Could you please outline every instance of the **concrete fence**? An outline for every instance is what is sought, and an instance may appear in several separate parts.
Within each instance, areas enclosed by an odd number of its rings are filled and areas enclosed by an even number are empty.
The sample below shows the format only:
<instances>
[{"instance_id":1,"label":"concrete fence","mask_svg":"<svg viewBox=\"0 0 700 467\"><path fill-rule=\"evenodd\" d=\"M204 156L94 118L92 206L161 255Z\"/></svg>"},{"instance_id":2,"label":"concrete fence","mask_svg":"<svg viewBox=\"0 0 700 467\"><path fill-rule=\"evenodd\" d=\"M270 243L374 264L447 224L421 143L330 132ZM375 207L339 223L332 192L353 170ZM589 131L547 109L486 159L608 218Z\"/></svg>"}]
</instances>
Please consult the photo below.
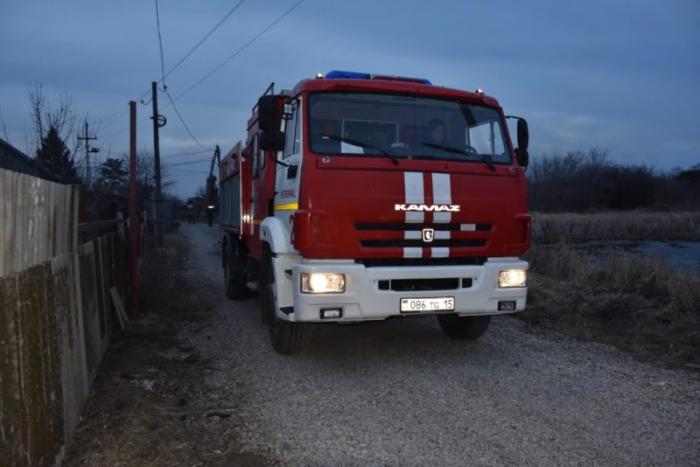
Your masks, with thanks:
<instances>
[{"instance_id":1,"label":"concrete fence","mask_svg":"<svg viewBox=\"0 0 700 467\"><path fill-rule=\"evenodd\" d=\"M117 323L111 289L116 288L119 299L125 304L127 283L127 241L122 233L114 232L77 246L77 230L78 191L76 187L61 185L26 175L0 170L0 351L0 465L59 465L79 420L79 415L108 344L113 325Z\"/></svg>"}]
</instances>

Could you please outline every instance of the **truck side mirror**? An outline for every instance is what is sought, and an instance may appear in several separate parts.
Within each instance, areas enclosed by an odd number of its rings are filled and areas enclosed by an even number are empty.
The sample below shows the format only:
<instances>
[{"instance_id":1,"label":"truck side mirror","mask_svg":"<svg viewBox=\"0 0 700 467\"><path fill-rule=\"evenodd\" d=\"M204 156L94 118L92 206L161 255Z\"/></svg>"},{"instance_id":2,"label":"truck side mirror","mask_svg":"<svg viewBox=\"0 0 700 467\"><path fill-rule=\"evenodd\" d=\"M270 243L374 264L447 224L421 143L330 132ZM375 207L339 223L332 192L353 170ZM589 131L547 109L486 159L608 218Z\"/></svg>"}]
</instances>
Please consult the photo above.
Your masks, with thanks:
<instances>
[{"instance_id":1,"label":"truck side mirror","mask_svg":"<svg viewBox=\"0 0 700 467\"><path fill-rule=\"evenodd\" d=\"M279 130L281 125L281 110L278 106L277 102L279 96L273 95L266 95L259 98L257 107L259 127L261 131Z\"/></svg>"},{"instance_id":2,"label":"truck side mirror","mask_svg":"<svg viewBox=\"0 0 700 467\"><path fill-rule=\"evenodd\" d=\"M285 139L285 134L278 128L264 131L260 134L259 145L261 150L266 151L280 151L284 149Z\"/></svg>"},{"instance_id":3,"label":"truck side mirror","mask_svg":"<svg viewBox=\"0 0 700 467\"><path fill-rule=\"evenodd\" d=\"M517 133L518 147L516 150L516 157L519 165L527 169L529 162L529 155L528 151L529 141L529 132L528 125L526 120L522 118L518 118L517 123Z\"/></svg>"},{"instance_id":4,"label":"truck side mirror","mask_svg":"<svg viewBox=\"0 0 700 467\"><path fill-rule=\"evenodd\" d=\"M527 151L529 144L529 131L527 122L524 118L519 118L517 122L517 133L518 147L523 150Z\"/></svg>"}]
</instances>

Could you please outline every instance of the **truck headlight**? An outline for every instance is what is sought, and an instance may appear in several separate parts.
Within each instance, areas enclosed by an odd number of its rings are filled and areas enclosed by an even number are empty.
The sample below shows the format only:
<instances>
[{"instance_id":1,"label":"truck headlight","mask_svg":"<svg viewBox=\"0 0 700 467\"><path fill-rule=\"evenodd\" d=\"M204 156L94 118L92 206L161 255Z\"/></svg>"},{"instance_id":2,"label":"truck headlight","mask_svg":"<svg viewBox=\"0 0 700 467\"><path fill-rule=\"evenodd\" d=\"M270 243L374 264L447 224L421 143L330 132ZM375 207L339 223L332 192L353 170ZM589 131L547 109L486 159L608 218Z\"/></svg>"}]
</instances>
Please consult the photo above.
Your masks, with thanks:
<instances>
[{"instance_id":1,"label":"truck headlight","mask_svg":"<svg viewBox=\"0 0 700 467\"><path fill-rule=\"evenodd\" d=\"M345 275L337 273L309 273L301 272L301 292L313 294L320 293L343 293L345 290Z\"/></svg>"},{"instance_id":2,"label":"truck headlight","mask_svg":"<svg viewBox=\"0 0 700 467\"><path fill-rule=\"evenodd\" d=\"M527 275L526 270L520 269L513 269L509 270L499 271L498 284L499 288L510 288L525 287L527 283Z\"/></svg>"}]
</instances>

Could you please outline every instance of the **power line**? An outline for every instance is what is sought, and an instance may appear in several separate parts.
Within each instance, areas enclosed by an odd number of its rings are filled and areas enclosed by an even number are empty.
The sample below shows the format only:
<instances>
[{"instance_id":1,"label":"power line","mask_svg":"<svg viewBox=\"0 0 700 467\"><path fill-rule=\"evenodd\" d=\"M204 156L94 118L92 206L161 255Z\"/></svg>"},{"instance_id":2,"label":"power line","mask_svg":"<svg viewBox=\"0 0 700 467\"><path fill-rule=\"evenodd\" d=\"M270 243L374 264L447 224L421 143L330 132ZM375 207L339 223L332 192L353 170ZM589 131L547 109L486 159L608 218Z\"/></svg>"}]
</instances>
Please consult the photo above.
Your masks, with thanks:
<instances>
[{"instance_id":1,"label":"power line","mask_svg":"<svg viewBox=\"0 0 700 467\"><path fill-rule=\"evenodd\" d=\"M213 148L208 148L201 144L197 138L193 134L186 123L175 104L175 103L167 89L164 90L164 91L170 102L178 118L189 135L192 140L200 147L204 150L210 150Z\"/></svg>"},{"instance_id":2,"label":"power line","mask_svg":"<svg viewBox=\"0 0 700 467\"><path fill-rule=\"evenodd\" d=\"M271 29L302 4L306 0L300 0L261 31L245 44L206 74L200 79L180 94L173 99L174 102L178 100L191 91L219 70L234 58L241 53L267 32Z\"/></svg>"},{"instance_id":3,"label":"power line","mask_svg":"<svg viewBox=\"0 0 700 467\"><path fill-rule=\"evenodd\" d=\"M161 82L165 88L165 79L184 63L213 33L231 17L231 15L247 0L240 0L237 4L235 4L194 46L174 65L166 72L164 70L164 54L162 48L162 39L159 32L159 42L161 42L161 77L162 75ZM142 101L150 91L150 89L148 89L140 94L137 100ZM158 2L156 1L156 6L157 24L159 29L159 19ZM104 126L104 128L111 126L114 122L112 121ZM118 112L117 121L122 112ZM127 109L122 113L125 113L129 110ZM106 119L107 120L111 119L111 116ZM143 104L148 104L148 101Z\"/></svg>"},{"instance_id":4,"label":"power line","mask_svg":"<svg viewBox=\"0 0 700 467\"><path fill-rule=\"evenodd\" d=\"M103 139L108 138L119 135L129 130L129 129L128 125L126 128L123 128L119 130L112 132L106 134L101 136Z\"/></svg>"},{"instance_id":5,"label":"power line","mask_svg":"<svg viewBox=\"0 0 700 467\"><path fill-rule=\"evenodd\" d=\"M167 89L165 82L165 74L164 55L160 24L160 20L158 4L158 0L155 0L156 21L160 55L161 75L162 77L161 82L164 88Z\"/></svg>"},{"instance_id":6,"label":"power line","mask_svg":"<svg viewBox=\"0 0 700 467\"><path fill-rule=\"evenodd\" d=\"M203 150L191 152L168 155L163 157L171 158L198 155L205 153L212 152L210 151L212 150L208 149L207 150Z\"/></svg>"},{"instance_id":7,"label":"power line","mask_svg":"<svg viewBox=\"0 0 700 467\"><path fill-rule=\"evenodd\" d=\"M184 63L222 24L246 1L244 0L240 0L237 4L232 7L189 51L174 65L165 73L163 64L161 64L162 77L160 81L164 88L166 88L165 79ZM139 100L142 100L148 94L148 90L139 96ZM158 9L157 0L156 1L156 13L158 17ZM161 62L163 54L161 44ZM160 33L159 35L159 41L160 39Z\"/></svg>"},{"instance_id":8,"label":"power line","mask_svg":"<svg viewBox=\"0 0 700 467\"><path fill-rule=\"evenodd\" d=\"M188 134L193 141L204 150L210 149L202 145L198 139L194 135L185 121L172 99L165 82L165 72L164 59L163 44L160 26L160 19L158 5L158 0L155 0L156 20L157 31L159 46L162 77L161 82L164 85L162 89L168 98L178 118ZM154 81L153 86L153 90L154 110L157 96L155 94L157 91L156 84Z\"/></svg>"},{"instance_id":9,"label":"power line","mask_svg":"<svg viewBox=\"0 0 700 467\"><path fill-rule=\"evenodd\" d=\"M165 74L164 78L168 76L183 63L193 53L236 11L246 0L240 0L233 8L226 13L222 19L218 22L201 38L199 42L194 46L172 67Z\"/></svg>"},{"instance_id":10,"label":"power line","mask_svg":"<svg viewBox=\"0 0 700 467\"><path fill-rule=\"evenodd\" d=\"M168 172L173 172L181 174L190 174L203 175L207 175L210 173L207 171L199 170L195 170L184 168L173 167L167 166L168 170Z\"/></svg>"},{"instance_id":11,"label":"power line","mask_svg":"<svg viewBox=\"0 0 700 467\"><path fill-rule=\"evenodd\" d=\"M174 103L190 92L233 59L249 47L261 37L270 30L301 5L306 0L300 0L287 10L226 59L181 93L173 98L168 94L168 97L171 102L169 106L174 106ZM166 77L190 55L202 44L199 43L188 52L180 61L165 74ZM200 147L205 148L191 133L176 109L178 116L186 129L190 135ZM221 25L218 23L214 27L200 42L202 43ZM108 134L107 137L114 136L128 131L128 127L121 130ZM222 24L235 10L235 8L224 16L224 20L219 22ZM140 101L150 91L146 91L139 98ZM141 123L148 118L144 118L139 121ZM239 2L234 8L241 6Z\"/></svg>"},{"instance_id":12,"label":"power line","mask_svg":"<svg viewBox=\"0 0 700 467\"><path fill-rule=\"evenodd\" d=\"M211 162L211 158L205 158L207 159L202 159L191 161L176 163L172 163L168 164L168 167L173 167L180 166L197 164L205 162Z\"/></svg>"},{"instance_id":13,"label":"power line","mask_svg":"<svg viewBox=\"0 0 700 467\"><path fill-rule=\"evenodd\" d=\"M128 113L128 105L126 107L118 111L111 114L104 119L104 123L100 122L100 129L105 129L117 122L124 115Z\"/></svg>"}]
</instances>

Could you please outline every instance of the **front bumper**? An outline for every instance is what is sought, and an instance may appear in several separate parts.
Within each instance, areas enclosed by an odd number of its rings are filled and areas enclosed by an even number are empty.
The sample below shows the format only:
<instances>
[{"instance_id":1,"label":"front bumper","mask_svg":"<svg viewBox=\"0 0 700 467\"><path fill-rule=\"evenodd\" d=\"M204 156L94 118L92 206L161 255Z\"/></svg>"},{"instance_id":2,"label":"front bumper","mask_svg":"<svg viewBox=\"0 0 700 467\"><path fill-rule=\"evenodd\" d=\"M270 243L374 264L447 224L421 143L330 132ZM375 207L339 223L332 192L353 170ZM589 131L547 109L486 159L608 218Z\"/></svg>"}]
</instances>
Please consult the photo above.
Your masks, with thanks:
<instances>
[{"instance_id":1,"label":"front bumper","mask_svg":"<svg viewBox=\"0 0 700 467\"><path fill-rule=\"evenodd\" d=\"M517 258L491 258L482 265L467 266L369 267L349 261L308 261L296 262L281 276L283 283L278 290L278 303L282 306L286 303L294 307L286 307L286 313L280 310L278 314L282 319L307 322L382 320L392 316L422 314L431 314L435 312L400 313L400 299L408 298L455 297L455 313L462 315L480 315L510 313L525 310L527 293L527 287L506 289L498 288L498 275L501 270L518 268L527 269L528 263ZM300 292L300 276L301 272L329 272L345 274L346 288L344 293L326 294L306 294ZM459 277L459 288L449 290L405 291L380 290L379 281L406 279L439 279ZM320 319L320 313L322 308L342 308L342 319ZM515 301L515 310L499 311L498 307L499 301ZM462 279L471 279L471 285L463 288Z\"/></svg>"}]
</instances>

